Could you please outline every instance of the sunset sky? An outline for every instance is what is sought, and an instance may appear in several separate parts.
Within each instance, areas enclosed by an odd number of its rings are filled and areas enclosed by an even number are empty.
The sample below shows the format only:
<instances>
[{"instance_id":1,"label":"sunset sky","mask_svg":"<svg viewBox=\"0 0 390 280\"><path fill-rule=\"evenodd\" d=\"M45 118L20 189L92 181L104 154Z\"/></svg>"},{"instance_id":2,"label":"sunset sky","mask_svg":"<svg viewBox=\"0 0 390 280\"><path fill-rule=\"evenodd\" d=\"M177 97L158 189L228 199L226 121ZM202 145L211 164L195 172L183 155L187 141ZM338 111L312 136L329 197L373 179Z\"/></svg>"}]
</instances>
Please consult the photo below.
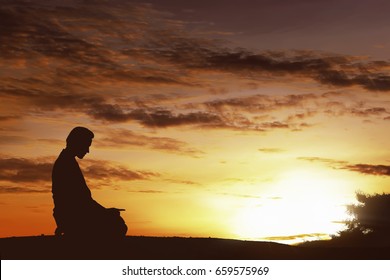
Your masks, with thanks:
<instances>
[{"instance_id":1,"label":"sunset sky","mask_svg":"<svg viewBox=\"0 0 390 280\"><path fill-rule=\"evenodd\" d=\"M244 0L151 1L100 0L34 1L0 0L0 237L48 234L54 234L55 224L52 216L51 167L63 147L69 131L76 126L86 126L96 134L89 155L78 161L95 199L106 207L126 208L122 214L129 228L128 235L213 237L272 241L288 243L327 238L341 229L346 218L345 205L353 203L357 191L371 193L390 192L390 2L385 0Z\"/></svg>"}]
</instances>

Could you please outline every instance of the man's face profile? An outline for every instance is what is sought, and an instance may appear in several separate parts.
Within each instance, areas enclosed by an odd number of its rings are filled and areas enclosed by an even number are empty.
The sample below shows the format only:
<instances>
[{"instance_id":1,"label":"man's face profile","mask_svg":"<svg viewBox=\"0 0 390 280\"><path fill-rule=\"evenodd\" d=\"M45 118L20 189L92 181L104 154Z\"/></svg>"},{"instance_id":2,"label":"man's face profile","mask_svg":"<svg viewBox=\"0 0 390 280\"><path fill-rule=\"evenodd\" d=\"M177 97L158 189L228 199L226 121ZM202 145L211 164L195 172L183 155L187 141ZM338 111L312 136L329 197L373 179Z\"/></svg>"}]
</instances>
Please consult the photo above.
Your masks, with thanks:
<instances>
[{"instance_id":1,"label":"man's face profile","mask_svg":"<svg viewBox=\"0 0 390 280\"><path fill-rule=\"evenodd\" d=\"M75 154L79 159L83 159L86 154L89 153L89 147L91 146L92 142L92 140L83 140L85 141L80 141L75 148Z\"/></svg>"}]
</instances>

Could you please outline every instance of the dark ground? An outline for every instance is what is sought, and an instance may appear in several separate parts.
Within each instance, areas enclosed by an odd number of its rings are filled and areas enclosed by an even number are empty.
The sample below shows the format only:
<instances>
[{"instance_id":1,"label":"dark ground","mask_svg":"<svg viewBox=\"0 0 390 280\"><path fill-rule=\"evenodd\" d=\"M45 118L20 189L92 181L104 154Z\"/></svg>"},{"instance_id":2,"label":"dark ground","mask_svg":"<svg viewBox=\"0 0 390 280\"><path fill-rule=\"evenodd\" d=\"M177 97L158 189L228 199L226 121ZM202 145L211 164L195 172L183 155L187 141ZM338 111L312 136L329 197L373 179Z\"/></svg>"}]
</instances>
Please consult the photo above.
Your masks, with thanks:
<instances>
[{"instance_id":1,"label":"dark ground","mask_svg":"<svg viewBox=\"0 0 390 280\"><path fill-rule=\"evenodd\" d=\"M16 260L20 259L29 260L80 260L85 259L100 260L130 260L134 259L143 260L202 260L249 259L284 260L320 260L331 259L335 260L350 259L355 260L360 259L367 260L390 259L390 247L368 247L312 246L292 246L271 242L244 241L224 239L206 238L150 237L127 237L119 242L111 242L100 240L89 240L77 241L51 236L38 236L36 237L13 237L0 239L0 255L2 260Z\"/></svg>"}]
</instances>

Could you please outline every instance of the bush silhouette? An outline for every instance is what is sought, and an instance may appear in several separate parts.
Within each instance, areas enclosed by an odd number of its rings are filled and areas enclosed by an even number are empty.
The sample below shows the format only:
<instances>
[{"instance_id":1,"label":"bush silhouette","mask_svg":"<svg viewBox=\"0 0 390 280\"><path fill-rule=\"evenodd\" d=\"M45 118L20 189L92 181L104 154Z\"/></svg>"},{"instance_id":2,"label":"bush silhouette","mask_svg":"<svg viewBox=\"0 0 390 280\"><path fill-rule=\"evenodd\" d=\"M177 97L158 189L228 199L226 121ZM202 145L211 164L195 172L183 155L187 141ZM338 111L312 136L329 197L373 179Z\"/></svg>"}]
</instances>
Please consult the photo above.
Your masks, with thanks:
<instances>
[{"instance_id":1,"label":"bush silhouette","mask_svg":"<svg viewBox=\"0 0 390 280\"><path fill-rule=\"evenodd\" d=\"M350 244L357 243L365 243L359 245L389 244L390 230L390 194L378 194L370 195L362 193L357 193L356 196L358 204L348 205L347 210L352 216L353 218L346 222L347 229L339 233L339 237L334 238Z\"/></svg>"}]
</instances>

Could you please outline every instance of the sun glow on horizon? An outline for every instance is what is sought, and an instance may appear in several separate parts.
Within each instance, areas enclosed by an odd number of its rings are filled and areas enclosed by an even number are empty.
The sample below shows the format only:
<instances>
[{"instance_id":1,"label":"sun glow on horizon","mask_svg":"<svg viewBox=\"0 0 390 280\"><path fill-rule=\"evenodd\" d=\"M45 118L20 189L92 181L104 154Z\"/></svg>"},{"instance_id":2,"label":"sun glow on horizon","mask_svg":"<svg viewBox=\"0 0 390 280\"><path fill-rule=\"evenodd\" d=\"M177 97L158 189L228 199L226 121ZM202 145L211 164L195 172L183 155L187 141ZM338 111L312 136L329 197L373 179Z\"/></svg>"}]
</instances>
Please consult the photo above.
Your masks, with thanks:
<instances>
[{"instance_id":1,"label":"sun glow on horizon","mask_svg":"<svg viewBox=\"0 0 390 280\"><path fill-rule=\"evenodd\" d=\"M281 179L274 183L268 192L269 196L258 199L254 199L239 210L235 219L235 227L234 232L239 238L246 239L256 239L260 240L278 236L278 241L285 243L295 243L310 239L317 235L319 239L335 234L346 226L342 223L349 218L345 205L351 202L348 198L345 191L349 186L348 182L340 178L336 178L327 176L321 171L311 172L299 169L290 171L284 174ZM286 239L280 238L285 235Z\"/></svg>"}]
</instances>

